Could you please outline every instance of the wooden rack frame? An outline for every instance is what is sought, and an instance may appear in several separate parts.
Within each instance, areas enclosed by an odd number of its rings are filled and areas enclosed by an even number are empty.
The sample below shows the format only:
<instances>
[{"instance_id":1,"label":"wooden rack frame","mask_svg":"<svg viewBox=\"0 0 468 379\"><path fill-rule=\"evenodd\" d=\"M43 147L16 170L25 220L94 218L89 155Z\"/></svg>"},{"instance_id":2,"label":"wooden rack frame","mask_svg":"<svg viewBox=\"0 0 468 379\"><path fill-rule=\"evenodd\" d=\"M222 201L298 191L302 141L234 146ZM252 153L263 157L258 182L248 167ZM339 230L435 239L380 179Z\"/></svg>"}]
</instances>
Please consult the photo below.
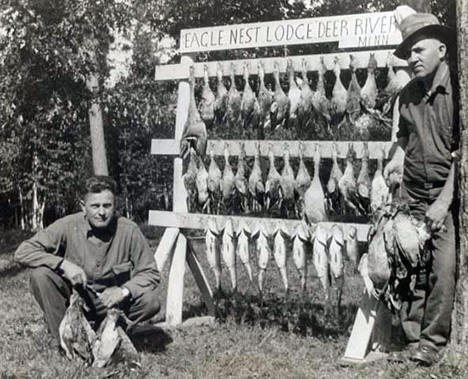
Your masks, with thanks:
<instances>
[{"instance_id":1,"label":"wooden rack frame","mask_svg":"<svg viewBox=\"0 0 468 379\"><path fill-rule=\"evenodd\" d=\"M307 71L317 71L322 56L327 67L331 69L332 61L336 56L344 70L348 67L351 53L357 60L357 68L367 68L369 53L374 53L379 67L385 67L388 56L394 50L371 50L300 56L250 59L230 61L194 63L192 57L195 50L185 49L187 53L182 56L180 64L157 66L155 72L155 80L179 80L175 133L174 139L152 139L151 153L157 155L174 155L174 195L173 212L159 211L150 211L148 224L167 227L154 256L161 271L168 261L170 265L166 311L166 324L177 325L182 323L183 290L186 261L194 276L210 314L215 314L211 288L191 245L182 231L186 228L195 229L204 229L208 218L215 217L220 226L230 217L235 223L241 220L251 225L259 220L253 217L206 215L188 213L186 202L187 195L182 178L182 159L178 157L181 137L188 113L190 94L188 80L190 66L194 67L195 77L203 77L206 65L210 76L215 76L218 65L229 71L232 63L236 75L241 75L244 63L249 64L249 73L255 75L257 71L257 63L261 61L267 74L272 72L274 63L279 63L280 71L286 71L287 60L291 60L296 71L300 71L303 60L307 60ZM324 158L331 158L332 144L336 144L338 157L344 158L348 148L348 143L352 143L358 157L362 156L363 142L299 141L274 141L208 140L208 152L212 151L216 155L222 155L224 147L227 143L231 155L239 154L242 143L248 156L253 156L258 143L260 150L260 155L265 156L271 147L275 156L282 156L287 143L291 156L297 156L301 147L304 157L312 157L317 143ZM375 323L385 319L385 312L379 318L378 302L364 295L343 360L347 362L363 362L368 354ZM320 25L336 25L337 16L316 19L306 19L307 25L314 25L318 28L315 34L311 33L311 38L299 42L308 43L339 41L341 37L346 39L346 47L355 48L362 48L361 43L375 37L375 30L367 30L361 35L331 35L324 39L320 39ZM356 26L361 17L360 25L376 25L383 20L393 17L388 12L346 16L340 16L339 20ZM393 142L368 142L370 158L375 158L377 149L384 148L387 155ZM277 26L278 22L260 23L239 25L239 28L266 30L270 27ZM409 78L406 62L395 58L393 63L398 75L403 75ZM359 241L367 241L368 224L353 224L357 228ZM388 45L397 45L402 38L394 28L388 27L392 37L386 39ZM207 28L181 30L181 39L189 33L194 35L198 32L201 39ZM300 220L283 220L287 227L293 228ZM205 46L198 51L220 50L220 46ZM276 45L299 44L298 40L280 41ZM266 224L275 223L279 219L262 219ZM259 47L267 45L267 43L251 44L247 47ZM243 48L237 44L232 46L227 43L224 48ZM374 335L374 345L383 341ZM229 32L236 26L224 26ZM341 223L343 228L348 228L351 224ZM217 33L221 33L223 27L216 27ZM349 30L359 31L358 27ZM285 25L290 21L284 20Z\"/></svg>"}]
</instances>

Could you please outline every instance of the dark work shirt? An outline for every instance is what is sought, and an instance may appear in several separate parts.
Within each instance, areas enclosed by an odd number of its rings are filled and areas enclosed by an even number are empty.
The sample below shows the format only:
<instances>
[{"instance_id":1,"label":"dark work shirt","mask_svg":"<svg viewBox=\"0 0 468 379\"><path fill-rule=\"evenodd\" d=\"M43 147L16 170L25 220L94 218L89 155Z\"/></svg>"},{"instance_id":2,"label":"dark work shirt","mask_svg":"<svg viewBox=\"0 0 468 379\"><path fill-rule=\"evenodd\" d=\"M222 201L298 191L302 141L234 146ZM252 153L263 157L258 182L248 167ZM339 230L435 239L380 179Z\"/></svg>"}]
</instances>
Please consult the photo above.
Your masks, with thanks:
<instances>
[{"instance_id":1,"label":"dark work shirt","mask_svg":"<svg viewBox=\"0 0 468 379\"><path fill-rule=\"evenodd\" d=\"M448 177L451 166L451 155L453 143L454 107L453 94L449 68L446 62L441 62L435 74L431 90L427 93L421 80L416 78L409 82L401 92L400 97L400 113L398 137L407 137L408 141L405 152L404 175L403 181L409 188L442 187Z\"/></svg>"},{"instance_id":2,"label":"dark work shirt","mask_svg":"<svg viewBox=\"0 0 468 379\"><path fill-rule=\"evenodd\" d=\"M156 266L153 254L145 238L135 223L123 217L118 217L111 223L109 234L103 238L95 235L84 213L80 212L58 220L19 246L15 253L15 260L30 267L46 266L54 270L58 267L64 258L80 266L85 272L89 281L100 291L109 286L115 285L127 287L134 298L139 297L144 291L156 288L160 280L160 275Z\"/></svg>"}]
</instances>

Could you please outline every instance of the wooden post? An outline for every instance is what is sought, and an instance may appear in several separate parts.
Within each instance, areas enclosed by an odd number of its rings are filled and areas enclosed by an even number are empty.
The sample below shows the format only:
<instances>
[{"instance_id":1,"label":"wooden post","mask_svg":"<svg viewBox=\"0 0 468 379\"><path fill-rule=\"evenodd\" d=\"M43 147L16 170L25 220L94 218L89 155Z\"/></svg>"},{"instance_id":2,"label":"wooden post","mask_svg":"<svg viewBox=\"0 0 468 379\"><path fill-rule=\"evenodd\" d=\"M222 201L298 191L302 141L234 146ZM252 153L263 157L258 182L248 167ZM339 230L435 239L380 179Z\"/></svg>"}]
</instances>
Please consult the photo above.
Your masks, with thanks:
<instances>
[{"instance_id":1,"label":"wooden post","mask_svg":"<svg viewBox=\"0 0 468 379\"><path fill-rule=\"evenodd\" d=\"M166 322L170 325L176 325L182 323L183 289L184 285L185 265L187 249L187 241L185 236L179 232L175 249L171 262L171 267L168 280L168 286L166 312ZM178 90L178 98L175 131L175 140L179 144L182 135L188 112L190 97L190 90L187 82L180 82ZM183 162L181 158L177 157L174 161L174 184L173 211L188 212L186 203L187 195L183 181ZM191 58L182 57L182 62L186 62Z\"/></svg>"},{"instance_id":2,"label":"wooden post","mask_svg":"<svg viewBox=\"0 0 468 379\"><path fill-rule=\"evenodd\" d=\"M460 165L459 186L460 202L459 217L460 229L458 234L460 237L460 247L458 263L458 277L457 288L455 297L454 310L452 316L452 330L451 343L460 347L464 352L468 352L468 259L468 147L468 134L466 128L468 124L468 26L468 0L457 0L457 17L458 75L460 91L460 117L461 137L460 146L462 159Z\"/></svg>"}]
</instances>

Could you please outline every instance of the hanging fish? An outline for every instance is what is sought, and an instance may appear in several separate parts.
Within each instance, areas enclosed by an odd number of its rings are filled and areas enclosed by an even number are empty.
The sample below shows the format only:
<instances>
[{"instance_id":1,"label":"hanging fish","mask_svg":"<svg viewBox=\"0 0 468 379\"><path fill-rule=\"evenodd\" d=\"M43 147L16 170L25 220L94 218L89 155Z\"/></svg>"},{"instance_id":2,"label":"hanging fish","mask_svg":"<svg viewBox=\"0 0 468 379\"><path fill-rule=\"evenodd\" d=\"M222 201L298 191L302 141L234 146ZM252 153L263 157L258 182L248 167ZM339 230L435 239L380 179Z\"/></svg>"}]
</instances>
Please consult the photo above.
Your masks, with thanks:
<instances>
[{"instance_id":1,"label":"hanging fish","mask_svg":"<svg viewBox=\"0 0 468 379\"><path fill-rule=\"evenodd\" d=\"M343 273L344 269L343 258L343 251L345 246L345 242L343 236L343 231L337 224L333 224L331 231L331 236L329 244L329 262L332 282L336 295L336 310L338 313L340 309L342 293L344 281L344 277Z\"/></svg>"},{"instance_id":2,"label":"hanging fish","mask_svg":"<svg viewBox=\"0 0 468 379\"><path fill-rule=\"evenodd\" d=\"M252 269L250 263L250 256L249 237L251 234L250 228L248 226L244 221L240 221L237 231L237 255L240 259L246 270L251 284L253 283L253 276Z\"/></svg>"},{"instance_id":3,"label":"hanging fish","mask_svg":"<svg viewBox=\"0 0 468 379\"><path fill-rule=\"evenodd\" d=\"M275 261L280 273L284 288L287 294L289 289L288 283L287 272L287 255L286 238L290 237L287 229L282 221L279 221L276 228L273 232L274 240L274 245L273 254Z\"/></svg>"},{"instance_id":4,"label":"hanging fish","mask_svg":"<svg viewBox=\"0 0 468 379\"><path fill-rule=\"evenodd\" d=\"M258 256L258 285L260 293L264 292L263 291L264 275L265 277L266 270L271 253L271 249L269 243L270 234L266 226L260 220L252 233L252 237L256 239L256 248Z\"/></svg>"},{"instance_id":5,"label":"hanging fish","mask_svg":"<svg viewBox=\"0 0 468 379\"><path fill-rule=\"evenodd\" d=\"M313 246L313 261L316 271L324 290L326 300L329 300L330 278L328 258L328 238L329 238L327 229L320 224L318 224L316 228Z\"/></svg>"},{"instance_id":6,"label":"hanging fish","mask_svg":"<svg viewBox=\"0 0 468 379\"><path fill-rule=\"evenodd\" d=\"M215 218L210 218L207 225L205 237L207 259L210 269L212 270L215 277L215 288L218 293L221 289L221 272L220 249L219 240L220 232L217 226Z\"/></svg>"},{"instance_id":7,"label":"hanging fish","mask_svg":"<svg viewBox=\"0 0 468 379\"><path fill-rule=\"evenodd\" d=\"M294 263L299 273L301 282L301 289L303 293L306 291L307 273L307 260L308 250L310 246L310 234L308 226L304 222L300 222L294 230L292 236L293 245L292 248L292 254Z\"/></svg>"},{"instance_id":8,"label":"hanging fish","mask_svg":"<svg viewBox=\"0 0 468 379\"><path fill-rule=\"evenodd\" d=\"M233 227L232 220L228 219L224 228L222 239L222 244L221 255L225 264L228 269L230 275L232 290L234 293L237 289L237 277L236 266L235 243L235 235Z\"/></svg>"},{"instance_id":9,"label":"hanging fish","mask_svg":"<svg viewBox=\"0 0 468 379\"><path fill-rule=\"evenodd\" d=\"M346 235L346 253L349 260L352 264L353 271L354 270L356 270L359 260L359 248L357 236L357 230L355 226L349 226L348 231Z\"/></svg>"}]
</instances>

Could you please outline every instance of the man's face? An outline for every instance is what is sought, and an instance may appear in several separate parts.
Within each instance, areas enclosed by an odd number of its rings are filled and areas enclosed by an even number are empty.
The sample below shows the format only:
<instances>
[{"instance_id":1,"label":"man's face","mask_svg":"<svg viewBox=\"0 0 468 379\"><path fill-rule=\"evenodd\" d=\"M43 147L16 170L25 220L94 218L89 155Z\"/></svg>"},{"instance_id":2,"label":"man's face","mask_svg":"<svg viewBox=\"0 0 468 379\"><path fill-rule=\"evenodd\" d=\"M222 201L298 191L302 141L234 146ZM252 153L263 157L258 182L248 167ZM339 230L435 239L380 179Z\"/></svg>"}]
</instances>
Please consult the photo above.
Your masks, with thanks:
<instances>
[{"instance_id":1,"label":"man's face","mask_svg":"<svg viewBox=\"0 0 468 379\"><path fill-rule=\"evenodd\" d=\"M410 51L410 56L408 59L408 63L416 77L424 78L435 72L444 57L446 53L446 45L436 39L430 38L426 38L418 41L413 45Z\"/></svg>"},{"instance_id":2,"label":"man's face","mask_svg":"<svg viewBox=\"0 0 468 379\"><path fill-rule=\"evenodd\" d=\"M104 229L108 227L114 215L115 207L114 200L114 196L112 192L108 190L105 190L98 193L88 193L85 197L84 201L82 204L82 208L85 213L87 219L91 226L98 229Z\"/></svg>"}]
</instances>

